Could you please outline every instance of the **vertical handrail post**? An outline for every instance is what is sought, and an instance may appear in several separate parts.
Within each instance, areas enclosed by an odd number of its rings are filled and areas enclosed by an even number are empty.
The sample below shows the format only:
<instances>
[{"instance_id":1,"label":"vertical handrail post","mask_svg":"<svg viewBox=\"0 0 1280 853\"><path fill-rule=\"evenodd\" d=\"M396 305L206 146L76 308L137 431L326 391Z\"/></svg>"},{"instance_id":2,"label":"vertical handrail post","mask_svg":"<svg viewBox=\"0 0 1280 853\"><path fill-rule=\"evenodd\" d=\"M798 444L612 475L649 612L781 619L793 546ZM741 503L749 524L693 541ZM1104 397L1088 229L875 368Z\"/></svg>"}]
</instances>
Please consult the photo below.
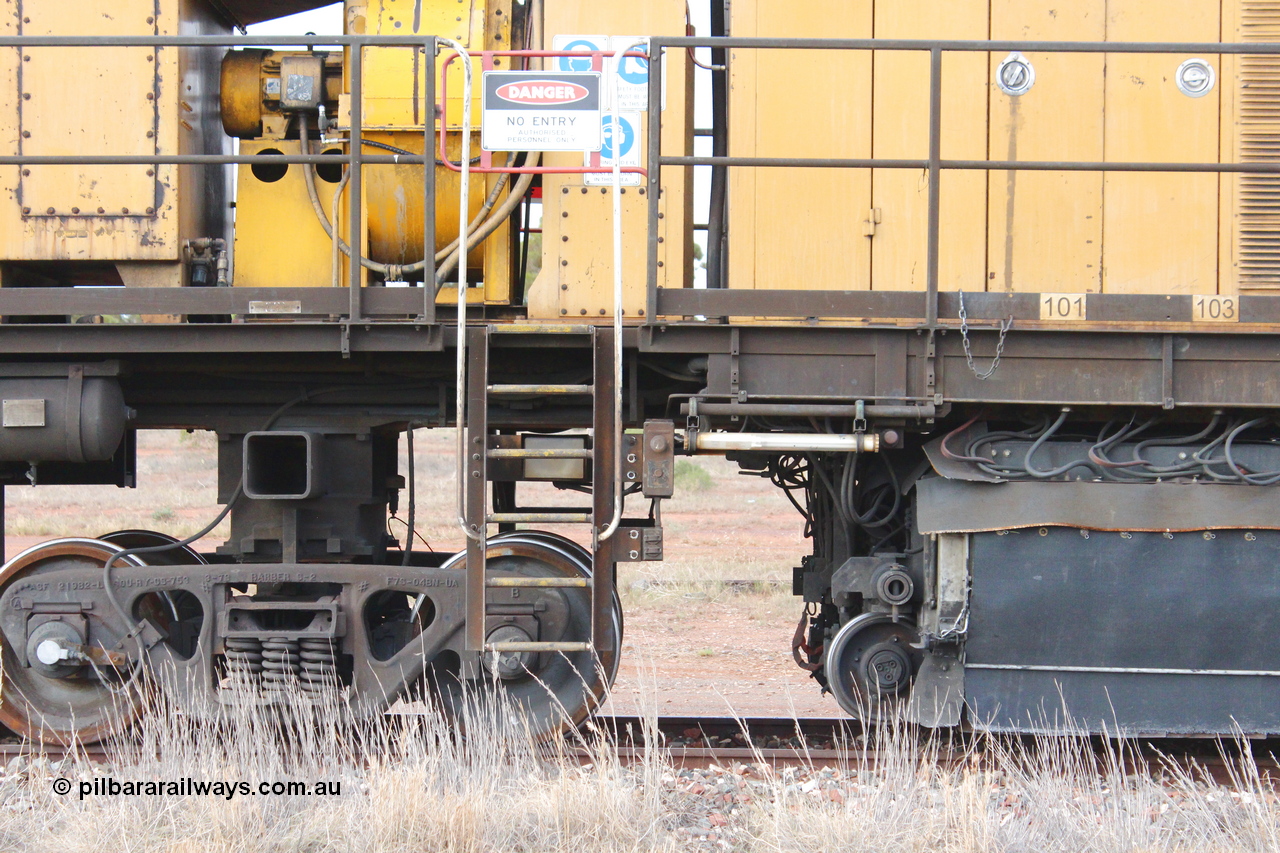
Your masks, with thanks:
<instances>
[{"instance_id":1,"label":"vertical handrail post","mask_svg":"<svg viewBox=\"0 0 1280 853\"><path fill-rule=\"evenodd\" d=\"M349 183L349 228L348 241L350 248L349 258L350 322L361 320L362 312L360 287L361 281L363 244L362 225L363 192L362 187L362 140L363 60L364 39L358 37L351 45L351 105L349 167L351 177ZM339 227L335 221L335 230Z\"/></svg>"},{"instance_id":2,"label":"vertical handrail post","mask_svg":"<svg viewBox=\"0 0 1280 853\"><path fill-rule=\"evenodd\" d=\"M614 511L617 498L621 493L623 484L614 463L622 457L624 450L618 413L612 406L600 404L605 396L612 398L616 390L616 328L598 327L592 338L593 371L596 399L593 409L592 516L595 533L592 544L592 621L591 640L597 654L614 651L612 627L616 563L613 544L600 535L601 520Z\"/></svg>"},{"instance_id":3,"label":"vertical handrail post","mask_svg":"<svg viewBox=\"0 0 1280 853\"><path fill-rule=\"evenodd\" d=\"M927 288L926 323L931 330L937 327L938 315L940 220L941 149L942 69L942 47L935 45L931 48L930 79L929 139L929 176L927 254Z\"/></svg>"},{"instance_id":4,"label":"vertical handrail post","mask_svg":"<svg viewBox=\"0 0 1280 853\"><path fill-rule=\"evenodd\" d=\"M469 530L466 542L465 619L465 650L482 651L486 634L487 510L487 435L488 431L487 398L489 342L488 327L481 326L466 331L472 339L467 350L471 363L467 379L468 405L466 415L467 455L460 465L459 475L466 473L468 482L465 513L475 528ZM459 431L464 432L460 420Z\"/></svg>"},{"instance_id":5,"label":"vertical handrail post","mask_svg":"<svg viewBox=\"0 0 1280 853\"><path fill-rule=\"evenodd\" d=\"M661 154L662 80L663 45L660 39L650 39L648 95L649 103L648 147L648 208L645 324L657 323L659 226L660 220L661 167L659 162Z\"/></svg>"},{"instance_id":6,"label":"vertical handrail post","mask_svg":"<svg viewBox=\"0 0 1280 853\"><path fill-rule=\"evenodd\" d=\"M622 428L623 308L623 274L621 181L622 137L620 126L620 110L618 106L618 83L627 53L642 45L648 47L647 41L639 40L615 52L607 90L610 96L610 125L612 137L613 243L613 340L614 356L612 384L613 430L618 433ZM594 517L596 543L606 541L616 532L621 520L623 505L621 489L615 487L611 520L601 529L600 518ZM620 445L620 437L611 434L610 438L615 448L613 480L615 484L621 483L621 454L617 449ZM661 121L661 102L649 101L649 126ZM599 373L596 374L596 408L600 405ZM650 75L652 80L653 64L650 60ZM651 61L653 51L649 48Z\"/></svg>"},{"instance_id":7,"label":"vertical handrail post","mask_svg":"<svg viewBox=\"0 0 1280 853\"><path fill-rule=\"evenodd\" d=\"M424 217L423 232L425 265L423 271L423 321L428 324L434 324L436 320L437 277L434 259L436 207L435 203L436 181L434 160L436 124L435 115L435 76L437 41L432 35L424 41L425 58L423 64L425 79L423 86L423 107L424 137L423 143L424 195Z\"/></svg>"},{"instance_id":8,"label":"vertical handrail post","mask_svg":"<svg viewBox=\"0 0 1280 853\"><path fill-rule=\"evenodd\" d=\"M456 465L457 481L458 523L470 541L479 539L484 531L472 530L468 523L467 501L468 489L466 474L467 442L465 414L467 410L466 391L467 364L466 349L467 262L468 256L471 140L472 124L473 67L471 57L465 46L456 40L438 37L438 41L443 42L456 52L463 63L464 73L460 167L460 181L456 335L456 390L457 456ZM442 107L442 121L441 140L443 144L447 125L447 102ZM434 250L427 256L434 258Z\"/></svg>"}]
</instances>

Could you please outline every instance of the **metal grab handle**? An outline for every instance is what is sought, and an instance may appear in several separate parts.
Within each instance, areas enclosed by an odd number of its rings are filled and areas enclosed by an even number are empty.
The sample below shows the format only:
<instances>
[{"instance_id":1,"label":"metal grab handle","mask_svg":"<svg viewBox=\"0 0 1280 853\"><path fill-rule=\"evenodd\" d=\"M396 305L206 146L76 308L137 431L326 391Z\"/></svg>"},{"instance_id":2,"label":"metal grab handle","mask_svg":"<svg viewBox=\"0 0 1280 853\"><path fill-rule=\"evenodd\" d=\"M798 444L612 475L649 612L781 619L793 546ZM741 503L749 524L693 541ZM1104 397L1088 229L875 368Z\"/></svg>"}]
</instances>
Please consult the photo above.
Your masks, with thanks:
<instances>
[{"instance_id":1,"label":"metal grab handle","mask_svg":"<svg viewBox=\"0 0 1280 853\"><path fill-rule=\"evenodd\" d=\"M469 182L470 176L473 67L469 52L460 42L440 36L439 41L449 46L463 59L464 77L459 219L457 307L456 419L457 445L456 475L457 479L457 521L468 538L483 542L484 530L473 531L467 526L466 513L467 478L466 473L466 434L464 417L466 388L466 307L467 303L466 284L469 226ZM447 115L441 115L442 123L447 121ZM486 485L482 482L479 487L483 489Z\"/></svg>"},{"instance_id":2,"label":"metal grab handle","mask_svg":"<svg viewBox=\"0 0 1280 853\"><path fill-rule=\"evenodd\" d=\"M623 492L621 440L622 427L622 389L623 341L622 337L623 291L621 179L622 138L618 100L618 82L626 54L637 47L642 47L648 52L649 39L640 39L618 51L613 55L614 69L609 79L610 107L610 124L613 140L612 188L613 192L613 251L614 295L613 315L614 337L614 423L620 434L615 444L614 505L612 519L602 532L596 523L596 542L607 541L616 531L621 521L623 506ZM649 108L649 121L660 121L661 106L650 103Z\"/></svg>"}]
</instances>

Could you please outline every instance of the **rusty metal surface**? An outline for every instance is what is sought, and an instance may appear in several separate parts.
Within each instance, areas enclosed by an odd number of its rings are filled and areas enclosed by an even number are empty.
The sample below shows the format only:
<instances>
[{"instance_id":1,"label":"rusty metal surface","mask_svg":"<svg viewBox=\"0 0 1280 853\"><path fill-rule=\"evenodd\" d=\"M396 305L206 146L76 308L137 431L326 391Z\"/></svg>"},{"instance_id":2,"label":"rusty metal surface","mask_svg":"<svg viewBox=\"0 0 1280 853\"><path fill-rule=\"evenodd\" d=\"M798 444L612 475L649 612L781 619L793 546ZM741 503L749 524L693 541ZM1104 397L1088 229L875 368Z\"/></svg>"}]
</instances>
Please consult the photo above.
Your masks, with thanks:
<instances>
[{"instance_id":1,"label":"rusty metal surface","mask_svg":"<svg viewBox=\"0 0 1280 853\"><path fill-rule=\"evenodd\" d=\"M615 491L622 487L615 479L615 458L621 449L618 444L621 427L614 419L614 332L612 328L600 327L594 335L594 381L595 387L593 428L594 454L592 470L592 520L594 526L592 564L593 581L592 592L593 627L592 637L600 653L614 651L612 644L613 606L615 582L615 563L613 557L613 542L599 542L599 533L608 526L613 514Z\"/></svg>"},{"instance_id":2,"label":"rusty metal surface","mask_svg":"<svg viewBox=\"0 0 1280 853\"><path fill-rule=\"evenodd\" d=\"M468 459L458 462L458 471L467 473L463 485L466 531L466 617L465 646L468 651L479 651L484 647L486 628L486 602L485 585L487 556L487 509L486 444L488 432L487 390L489 379L489 353L487 327L479 327L469 330L467 374L466 449Z\"/></svg>"},{"instance_id":3,"label":"rusty metal surface","mask_svg":"<svg viewBox=\"0 0 1280 853\"><path fill-rule=\"evenodd\" d=\"M948 458L942 451L942 447L945 442L949 448L964 447L970 440L987 431L985 424L976 424L952 434L940 437L929 442L923 448L929 462L937 473L946 479L990 483L1001 483L1008 482L1003 478L983 471L970 463Z\"/></svg>"},{"instance_id":4,"label":"rusty metal surface","mask_svg":"<svg viewBox=\"0 0 1280 853\"><path fill-rule=\"evenodd\" d=\"M738 290L690 290L659 288L655 298L658 317L763 317L809 319L858 319L870 322L921 320L927 305L927 294L918 291ZM1240 319L1226 329L1194 324L1192 295L1120 294L1086 294L1086 322L1073 322L1069 328L1080 331L1113 331L1119 328L1156 324L1178 331L1193 330L1219 334L1225 331L1271 331L1257 326L1280 322L1280 297L1252 294L1239 296ZM1062 324L1046 324L1041 321L1040 293L964 293L965 308L970 321L993 323L1013 318L1016 329L1029 325L1062 329ZM960 293L941 291L938 295L938 322L958 326Z\"/></svg>"},{"instance_id":5,"label":"rusty metal surface","mask_svg":"<svg viewBox=\"0 0 1280 853\"><path fill-rule=\"evenodd\" d=\"M347 289L328 287L250 287L126 288L122 287L66 288L0 288L0 316L46 316L150 314L240 315L264 318L309 318L347 315L349 308ZM363 310L366 315L415 319L422 313L423 303L422 289L414 287L400 288L364 287Z\"/></svg>"},{"instance_id":6,"label":"rusty metal surface","mask_svg":"<svg viewBox=\"0 0 1280 853\"><path fill-rule=\"evenodd\" d=\"M628 329L623 342L639 356L710 357L704 388L685 386L717 406L850 406L855 400L941 403L1274 408L1280 406L1280 350L1270 334L1171 335L1134 332L1080 335L1062 331L1010 332L999 370L987 381L979 381L966 365L958 333L938 336L936 385L925 385L926 339L913 330L750 327L740 328L737 389L731 386L731 327L720 325L645 330L639 339ZM329 353L344 361L362 354L432 356L416 365L387 362L387 370L446 370L453 345L453 331L412 319L386 320L394 311L421 309L421 294L413 289L365 288L364 309L389 313L362 322L326 321L316 315L283 322L278 315L222 324L5 324L0 339L0 357L100 360L115 357L140 376L172 371L179 357L190 370L224 370L228 353L270 358L278 370L301 370L318 376L342 364L309 360L306 354ZM586 341L555 335L501 335L501 353L526 368L519 379L554 378L555 354L585 350ZM549 415L573 407L569 398L514 415L529 423L561 423ZM975 357L990 359L996 342L994 331L970 332ZM319 289L318 300L307 307L343 309L345 288ZM191 308L183 291L176 289L160 298L170 307ZM641 370L639 380L641 393L670 383ZM209 289L224 307L241 299L234 289ZM645 416L672 416L663 397ZM742 413L773 411L802 415L811 409L746 409ZM435 404L434 397L414 404Z\"/></svg>"},{"instance_id":7,"label":"rusty metal surface","mask_svg":"<svg viewBox=\"0 0 1280 853\"><path fill-rule=\"evenodd\" d=\"M1209 531L1227 529L1280 530L1280 490L1266 487L1207 484L1135 484L1076 482L977 483L931 477L918 482L918 523L921 534L986 532L1038 527L1073 527L1087 530L1172 532Z\"/></svg>"}]
</instances>

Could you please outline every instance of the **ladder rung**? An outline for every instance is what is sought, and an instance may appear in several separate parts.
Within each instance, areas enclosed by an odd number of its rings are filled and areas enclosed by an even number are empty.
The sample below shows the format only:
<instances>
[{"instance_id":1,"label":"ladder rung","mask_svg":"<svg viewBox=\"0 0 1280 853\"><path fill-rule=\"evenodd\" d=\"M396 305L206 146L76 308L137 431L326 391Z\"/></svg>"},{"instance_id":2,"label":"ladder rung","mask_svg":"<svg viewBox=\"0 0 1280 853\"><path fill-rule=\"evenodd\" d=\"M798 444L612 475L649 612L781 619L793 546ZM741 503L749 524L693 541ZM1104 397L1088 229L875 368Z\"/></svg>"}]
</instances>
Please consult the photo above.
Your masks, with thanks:
<instances>
[{"instance_id":1,"label":"ladder rung","mask_svg":"<svg viewBox=\"0 0 1280 853\"><path fill-rule=\"evenodd\" d=\"M578 448L527 448L523 449L505 448L488 450L488 458L497 459L509 458L528 459L591 459L593 455L593 450Z\"/></svg>"},{"instance_id":2,"label":"ladder rung","mask_svg":"<svg viewBox=\"0 0 1280 853\"><path fill-rule=\"evenodd\" d=\"M586 335L592 333L593 326L585 324L555 324L533 323L513 323L509 324L493 324L489 328L491 334L535 334L558 335Z\"/></svg>"},{"instance_id":3,"label":"ladder rung","mask_svg":"<svg viewBox=\"0 0 1280 853\"><path fill-rule=\"evenodd\" d=\"M592 579L583 577L492 577L486 579L486 586L492 588L590 588Z\"/></svg>"},{"instance_id":4,"label":"ladder rung","mask_svg":"<svg viewBox=\"0 0 1280 853\"><path fill-rule=\"evenodd\" d=\"M484 651L491 652L572 652L589 651L593 648L591 643L571 642L500 642L485 644Z\"/></svg>"},{"instance_id":5,"label":"ladder rung","mask_svg":"<svg viewBox=\"0 0 1280 853\"><path fill-rule=\"evenodd\" d=\"M591 513L492 513L485 519L489 523L591 523L592 517Z\"/></svg>"},{"instance_id":6,"label":"ladder rung","mask_svg":"<svg viewBox=\"0 0 1280 853\"><path fill-rule=\"evenodd\" d=\"M571 384L498 384L488 386L489 393L493 395L591 395L593 391L593 385Z\"/></svg>"}]
</instances>

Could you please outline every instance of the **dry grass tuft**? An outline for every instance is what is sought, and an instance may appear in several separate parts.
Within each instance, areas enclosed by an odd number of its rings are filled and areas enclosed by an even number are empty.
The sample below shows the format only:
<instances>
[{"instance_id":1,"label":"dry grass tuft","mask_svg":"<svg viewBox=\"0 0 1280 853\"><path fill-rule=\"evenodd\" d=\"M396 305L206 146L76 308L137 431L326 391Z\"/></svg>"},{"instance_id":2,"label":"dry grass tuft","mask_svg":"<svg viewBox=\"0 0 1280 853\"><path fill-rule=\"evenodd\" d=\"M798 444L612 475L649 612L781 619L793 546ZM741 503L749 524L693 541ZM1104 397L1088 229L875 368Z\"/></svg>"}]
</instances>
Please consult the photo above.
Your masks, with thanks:
<instances>
[{"instance_id":1,"label":"dry grass tuft","mask_svg":"<svg viewBox=\"0 0 1280 853\"><path fill-rule=\"evenodd\" d=\"M561 743L537 747L493 701L464 714L465 739L437 713L356 722L333 708L309 715L223 708L210 722L158 707L127 740L116 744L112 767L84 759L13 761L0 777L0 849L65 853L227 851L352 851L664 851L701 849L806 853L1038 851L1274 851L1280 846L1280 812L1275 789L1249 757L1237 760L1231 790L1216 786L1204 773L1172 766L1133 771L1124 746L1099 755L1079 736L1026 740L980 739L955 756L939 738L922 738L904 726L885 726L871 735L872 751L853 753L837 767L771 768L761 763L678 771L665 752L654 750L626 766L608 744L596 743L585 767ZM199 781L340 783L339 796L77 796L79 782L108 777L124 781ZM72 780L72 793L59 797L51 789L56 778Z\"/></svg>"}]
</instances>

